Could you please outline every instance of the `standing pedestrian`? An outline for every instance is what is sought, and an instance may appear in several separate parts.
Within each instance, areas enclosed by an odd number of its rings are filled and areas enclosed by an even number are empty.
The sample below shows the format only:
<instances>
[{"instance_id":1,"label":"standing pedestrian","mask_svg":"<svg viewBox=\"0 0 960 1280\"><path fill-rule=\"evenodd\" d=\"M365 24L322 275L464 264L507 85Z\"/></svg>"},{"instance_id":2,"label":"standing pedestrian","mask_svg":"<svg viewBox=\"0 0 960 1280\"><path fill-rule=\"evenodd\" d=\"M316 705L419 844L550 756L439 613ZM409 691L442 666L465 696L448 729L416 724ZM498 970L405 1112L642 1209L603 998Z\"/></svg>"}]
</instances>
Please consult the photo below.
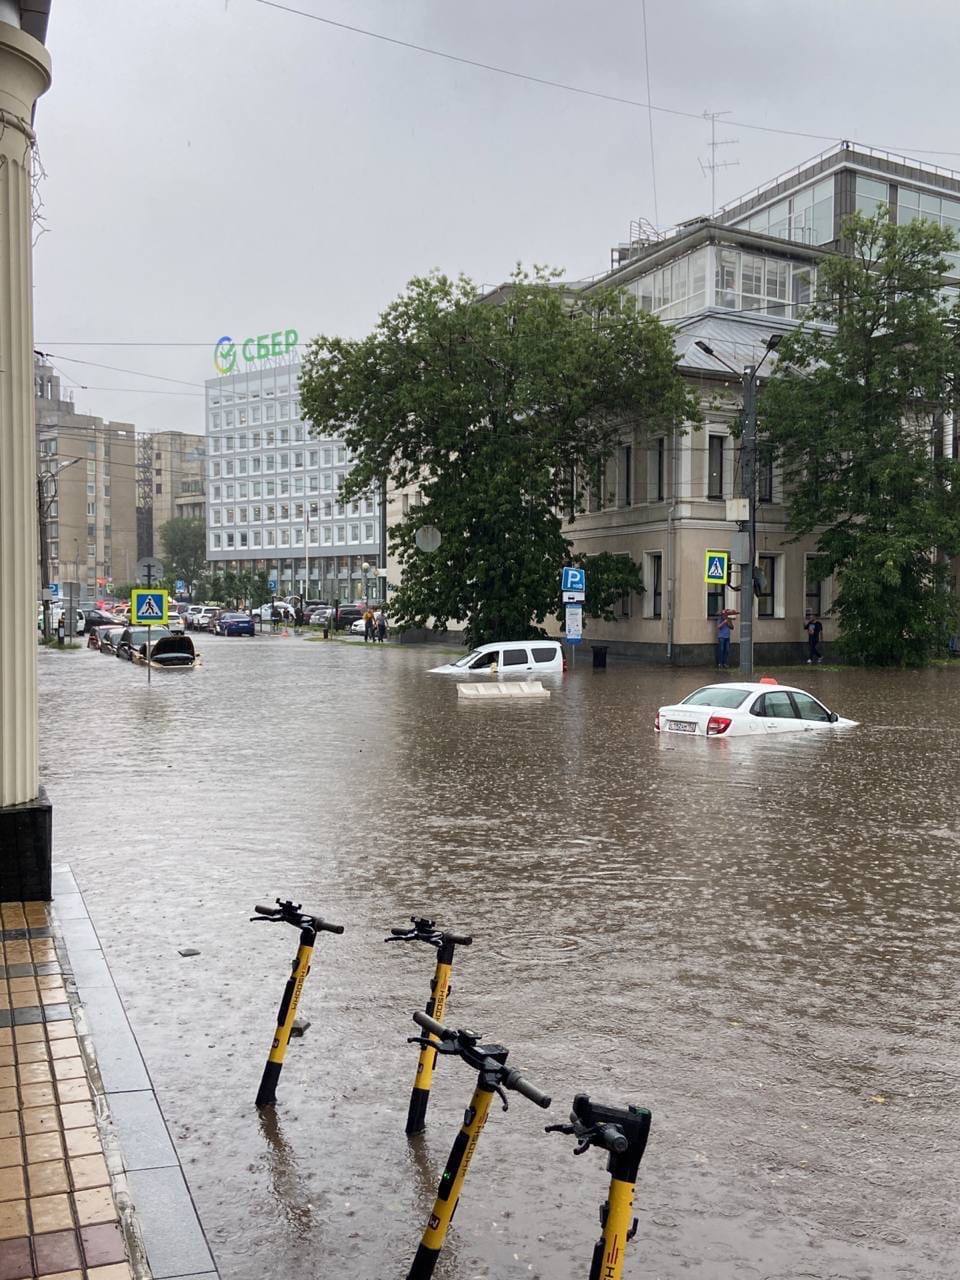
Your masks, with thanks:
<instances>
[{"instance_id":1,"label":"standing pedestrian","mask_svg":"<svg viewBox=\"0 0 960 1280\"><path fill-rule=\"evenodd\" d=\"M295 633L298 634L304 623L304 611L302 606L302 602L298 601L294 613Z\"/></svg>"},{"instance_id":2,"label":"standing pedestrian","mask_svg":"<svg viewBox=\"0 0 960 1280\"><path fill-rule=\"evenodd\" d=\"M275 601L272 605L270 614L272 626L272 631L274 634L278 633L281 617L280 610Z\"/></svg>"},{"instance_id":3,"label":"standing pedestrian","mask_svg":"<svg viewBox=\"0 0 960 1280\"><path fill-rule=\"evenodd\" d=\"M723 609L717 618L716 627L716 663L718 671L728 669L730 642L733 624L730 610Z\"/></svg>"},{"instance_id":4,"label":"standing pedestrian","mask_svg":"<svg viewBox=\"0 0 960 1280\"><path fill-rule=\"evenodd\" d=\"M387 620L382 606L376 612L374 619L376 627L376 636L379 643L384 643L387 630Z\"/></svg>"},{"instance_id":5,"label":"standing pedestrian","mask_svg":"<svg viewBox=\"0 0 960 1280\"><path fill-rule=\"evenodd\" d=\"M363 614L365 643L374 639L374 616L373 612L367 604Z\"/></svg>"},{"instance_id":6,"label":"standing pedestrian","mask_svg":"<svg viewBox=\"0 0 960 1280\"><path fill-rule=\"evenodd\" d=\"M804 625L807 633L808 645L808 651L807 664L822 662L822 656L819 651L819 643L823 628L822 623L817 614L810 614L807 618Z\"/></svg>"}]
</instances>

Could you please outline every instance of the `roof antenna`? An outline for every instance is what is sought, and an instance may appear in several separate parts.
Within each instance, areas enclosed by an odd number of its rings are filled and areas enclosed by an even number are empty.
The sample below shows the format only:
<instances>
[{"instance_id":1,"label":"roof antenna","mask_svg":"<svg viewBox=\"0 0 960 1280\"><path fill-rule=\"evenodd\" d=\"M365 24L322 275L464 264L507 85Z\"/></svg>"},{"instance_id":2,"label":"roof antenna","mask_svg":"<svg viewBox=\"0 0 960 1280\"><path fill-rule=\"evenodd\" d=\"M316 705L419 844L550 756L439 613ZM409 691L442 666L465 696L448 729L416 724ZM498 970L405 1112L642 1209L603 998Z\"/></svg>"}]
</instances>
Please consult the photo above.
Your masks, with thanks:
<instances>
[{"instance_id":1,"label":"roof antenna","mask_svg":"<svg viewBox=\"0 0 960 1280\"><path fill-rule=\"evenodd\" d=\"M726 145L734 145L738 143L739 139L717 139L717 124L722 116L730 113L729 111L715 112L709 112L705 110L702 117L711 121L711 140L708 145L710 153L710 161L698 160L704 177L709 171L711 183L711 218L715 217L717 211L716 190L716 173L718 169L739 166L740 160L724 161L717 161L717 148Z\"/></svg>"}]
</instances>

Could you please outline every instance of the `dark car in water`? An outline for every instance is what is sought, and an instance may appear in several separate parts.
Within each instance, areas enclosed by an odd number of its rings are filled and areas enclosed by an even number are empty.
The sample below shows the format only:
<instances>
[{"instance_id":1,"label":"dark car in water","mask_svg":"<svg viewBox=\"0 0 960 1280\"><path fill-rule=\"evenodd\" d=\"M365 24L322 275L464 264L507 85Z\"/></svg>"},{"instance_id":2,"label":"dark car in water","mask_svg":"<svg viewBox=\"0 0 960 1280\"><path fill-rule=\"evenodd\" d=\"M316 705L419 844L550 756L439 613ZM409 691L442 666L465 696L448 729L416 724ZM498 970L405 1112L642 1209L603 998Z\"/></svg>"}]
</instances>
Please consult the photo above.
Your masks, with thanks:
<instances>
[{"instance_id":1,"label":"dark car in water","mask_svg":"<svg viewBox=\"0 0 960 1280\"><path fill-rule=\"evenodd\" d=\"M219 612L207 629L215 634L225 636L255 635L255 626L253 618L249 615L244 613L224 610Z\"/></svg>"},{"instance_id":2,"label":"dark car in water","mask_svg":"<svg viewBox=\"0 0 960 1280\"><path fill-rule=\"evenodd\" d=\"M115 655L117 644L124 629L123 624L113 624L111 625L97 627L93 633L97 644L90 646L98 648L101 653Z\"/></svg>"},{"instance_id":3,"label":"dark car in water","mask_svg":"<svg viewBox=\"0 0 960 1280\"><path fill-rule=\"evenodd\" d=\"M337 617L336 626L337 630L345 630L351 627L353 623L362 618L366 608L363 606L351 604L340 605Z\"/></svg>"},{"instance_id":4,"label":"dark car in water","mask_svg":"<svg viewBox=\"0 0 960 1280\"><path fill-rule=\"evenodd\" d=\"M152 644L160 639L172 635L166 627L158 627L134 626L123 629L116 643L115 653L118 658L133 661L135 651L145 657L148 638Z\"/></svg>"}]
</instances>

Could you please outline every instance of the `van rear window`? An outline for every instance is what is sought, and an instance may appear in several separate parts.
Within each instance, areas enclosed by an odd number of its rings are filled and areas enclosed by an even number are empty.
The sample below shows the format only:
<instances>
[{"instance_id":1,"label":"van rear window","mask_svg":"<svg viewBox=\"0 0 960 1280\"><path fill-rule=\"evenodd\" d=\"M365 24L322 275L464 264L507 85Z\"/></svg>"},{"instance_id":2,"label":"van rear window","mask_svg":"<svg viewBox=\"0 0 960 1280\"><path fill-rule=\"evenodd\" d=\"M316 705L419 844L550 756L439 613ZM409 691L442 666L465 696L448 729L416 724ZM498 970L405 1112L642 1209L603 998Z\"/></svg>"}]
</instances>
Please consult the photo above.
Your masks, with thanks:
<instances>
[{"instance_id":1,"label":"van rear window","mask_svg":"<svg viewBox=\"0 0 960 1280\"><path fill-rule=\"evenodd\" d=\"M535 663L548 663L554 661L557 655L556 647L544 647L532 647L531 652Z\"/></svg>"},{"instance_id":2,"label":"van rear window","mask_svg":"<svg viewBox=\"0 0 960 1280\"><path fill-rule=\"evenodd\" d=\"M502 662L504 666L515 665L526 665L528 661L527 653L526 649L504 649Z\"/></svg>"}]
</instances>

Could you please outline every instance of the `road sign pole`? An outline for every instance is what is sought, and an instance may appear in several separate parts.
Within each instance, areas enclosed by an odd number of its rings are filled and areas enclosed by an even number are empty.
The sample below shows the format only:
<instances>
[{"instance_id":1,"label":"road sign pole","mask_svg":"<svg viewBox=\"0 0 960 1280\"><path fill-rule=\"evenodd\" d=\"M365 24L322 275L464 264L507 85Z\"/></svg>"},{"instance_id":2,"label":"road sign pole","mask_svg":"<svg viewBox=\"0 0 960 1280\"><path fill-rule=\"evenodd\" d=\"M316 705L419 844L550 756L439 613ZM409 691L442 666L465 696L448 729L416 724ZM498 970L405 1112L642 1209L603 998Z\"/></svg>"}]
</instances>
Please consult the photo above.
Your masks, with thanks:
<instances>
[{"instance_id":1,"label":"road sign pole","mask_svg":"<svg viewBox=\"0 0 960 1280\"><path fill-rule=\"evenodd\" d=\"M754 668L753 640L755 533L755 479L757 439L756 432L756 368L749 365L743 372L743 427L741 441L741 463L740 468L741 496L748 501L747 537L748 561L741 564L740 656L739 669L742 676L752 676Z\"/></svg>"}]
</instances>

